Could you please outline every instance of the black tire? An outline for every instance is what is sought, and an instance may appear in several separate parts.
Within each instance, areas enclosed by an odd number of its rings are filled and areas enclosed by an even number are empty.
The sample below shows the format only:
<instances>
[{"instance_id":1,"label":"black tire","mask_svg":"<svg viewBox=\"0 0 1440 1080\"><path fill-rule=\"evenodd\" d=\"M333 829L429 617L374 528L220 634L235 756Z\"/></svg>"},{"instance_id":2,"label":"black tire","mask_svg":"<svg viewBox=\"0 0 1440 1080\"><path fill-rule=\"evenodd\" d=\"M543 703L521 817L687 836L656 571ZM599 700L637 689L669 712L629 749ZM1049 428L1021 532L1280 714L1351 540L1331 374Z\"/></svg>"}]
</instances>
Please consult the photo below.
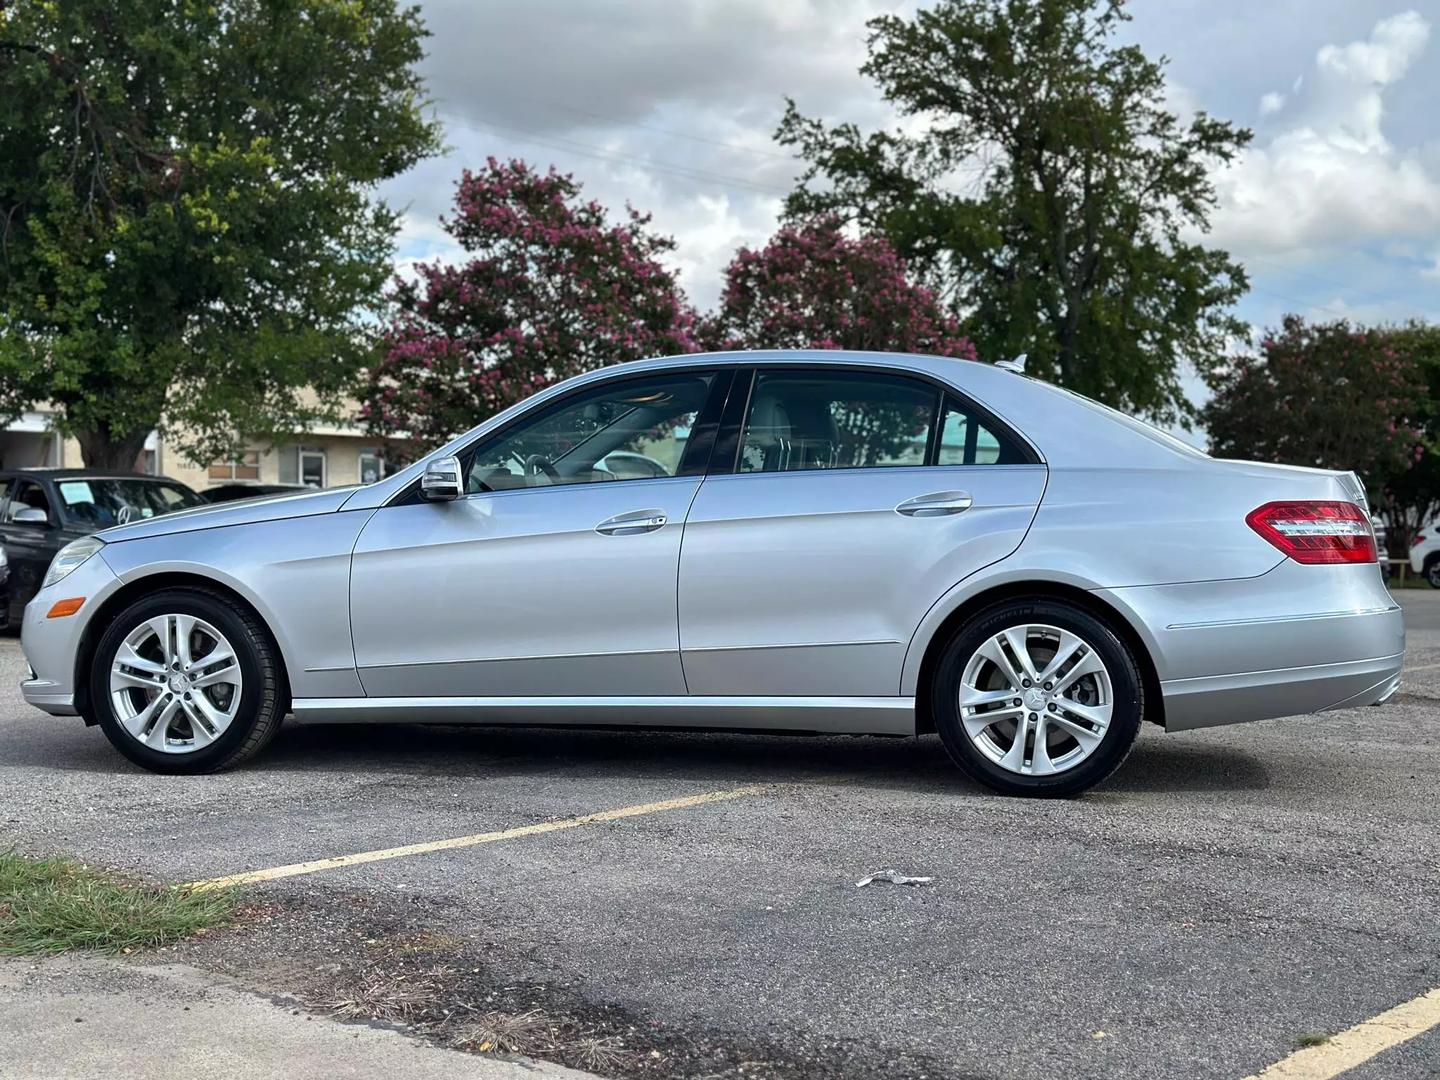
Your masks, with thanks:
<instances>
[{"instance_id":1,"label":"black tire","mask_svg":"<svg viewBox=\"0 0 1440 1080\"><path fill-rule=\"evenodd\" d=\"M278 652L267 629L254 614L224 594L199 588L175 588L157 592L130 605L111 622L94 653L90 674L90 710L112 744L129 760L153 772L169 774L204 774L232 768L259 752L273 739L288 708L286 684ZM126 731L115 714L110 695L110 673L118 648L126 636L145 620L168 614L193 615L210 623L229 640L238 660L242 678L239 704L230 725L206 747L183 753L165 753L144 745Z\"/></svg>"},{"instance_id":2,"label":"black tire","mask_svg":"<svg viewBox=\"0 0 1440 1080\"><path fill-rule=\"evenodd\" d=\"M1434 588L1440 588L1440 556L1432 556L1425 562L1424 575L1429 584Z\"/></svg>"},{"instance_id":3,"label":"black tire","mask_svg":"<svg viewBox=\"0 0 1440 1080\"><path fill-rule=\"evenodd\" d=\"M1121 765L1134 745L1144 713L1144 688L1137 661L1130 647L1103 621L1080 607L1063 601L1036 598L1005 601L980 613L957 633L947 645L932 680L932 713L943 744L954 763L972 779L1002 794L1041 797L1066 797L1079 794L1102 782ZM1111 718L1098 746L1087 757L1065 771L1043 776L1028 776L1011 771L991 760L972 743L960 718L959 692L966 665L981 646L1005 629L1029 624L1043 624L1071 632L1093 647L1109 673L1113 698Z\"/></svg>"}]
</instances>

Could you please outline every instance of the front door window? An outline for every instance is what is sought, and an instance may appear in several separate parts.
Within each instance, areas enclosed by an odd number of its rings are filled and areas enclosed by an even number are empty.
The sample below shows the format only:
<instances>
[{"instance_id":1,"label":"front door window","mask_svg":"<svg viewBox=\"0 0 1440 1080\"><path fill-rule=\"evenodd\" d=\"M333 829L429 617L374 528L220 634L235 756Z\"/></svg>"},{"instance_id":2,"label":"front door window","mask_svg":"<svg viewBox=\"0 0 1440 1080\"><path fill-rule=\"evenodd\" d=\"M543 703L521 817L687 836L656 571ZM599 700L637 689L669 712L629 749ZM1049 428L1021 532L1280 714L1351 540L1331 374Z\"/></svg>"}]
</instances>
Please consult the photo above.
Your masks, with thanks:
<instances>
[{"instance_id":1,"label":"front door window","mask_svg":"<svg viewBox=\"0 0 1440 1080\"><path fill-rule=\"evenodd\" d=\"M660 478L679 475L692 430L716 376L713 372L688 372L625 380L574 395L478 446L467 463L467 489L470 493L537 487Z\"/></svg>"}]
</instances>

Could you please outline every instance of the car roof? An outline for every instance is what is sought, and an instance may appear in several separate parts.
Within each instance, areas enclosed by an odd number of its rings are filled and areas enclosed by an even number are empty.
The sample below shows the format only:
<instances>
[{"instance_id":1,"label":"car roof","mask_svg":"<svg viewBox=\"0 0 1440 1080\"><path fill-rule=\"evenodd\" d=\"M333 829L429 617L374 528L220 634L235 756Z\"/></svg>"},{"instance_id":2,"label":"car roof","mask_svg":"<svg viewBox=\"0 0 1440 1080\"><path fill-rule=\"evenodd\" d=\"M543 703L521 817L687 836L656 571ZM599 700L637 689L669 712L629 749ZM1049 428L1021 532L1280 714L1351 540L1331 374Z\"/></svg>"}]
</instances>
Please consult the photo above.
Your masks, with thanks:
<instances>
[{"instance_id":1,"label":"car roof","mask_svg":"<svg viewBox=\"0 0 1440 1080\"><path fill-rule=\"evenodd\" d=\"M0 475L39 479L77 479L82 478L105 479L127 479L178 484L180 483L168 477L114 470L74 468L24 467L20 468L0 470Z\"/></svg>"}]
</instances>

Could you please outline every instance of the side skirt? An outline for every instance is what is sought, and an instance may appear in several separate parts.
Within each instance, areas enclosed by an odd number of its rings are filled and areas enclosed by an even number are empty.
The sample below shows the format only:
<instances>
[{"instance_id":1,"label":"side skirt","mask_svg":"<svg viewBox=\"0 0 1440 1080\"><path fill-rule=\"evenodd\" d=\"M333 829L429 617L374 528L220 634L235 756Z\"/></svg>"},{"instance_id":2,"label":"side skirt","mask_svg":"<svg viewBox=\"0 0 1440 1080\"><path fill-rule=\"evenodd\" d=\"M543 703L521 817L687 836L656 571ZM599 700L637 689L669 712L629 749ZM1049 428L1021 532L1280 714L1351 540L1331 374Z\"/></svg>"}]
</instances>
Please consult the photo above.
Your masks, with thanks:
<instances>
[{"instance_id":1,"label":"side skirt","mask_svg":"<svg viewBox=\"0 0 1440 1080\"><path fill-rule=\"evenodd\" d=\"M916 728L914 699L909 697L757 697L735 696L616 697L445 697L299 698L291 702L295 718L306 723L346 723L523 724L567 726L618 726L802 731L851 734L914 735Z\"/></svg>"}]
</instances>

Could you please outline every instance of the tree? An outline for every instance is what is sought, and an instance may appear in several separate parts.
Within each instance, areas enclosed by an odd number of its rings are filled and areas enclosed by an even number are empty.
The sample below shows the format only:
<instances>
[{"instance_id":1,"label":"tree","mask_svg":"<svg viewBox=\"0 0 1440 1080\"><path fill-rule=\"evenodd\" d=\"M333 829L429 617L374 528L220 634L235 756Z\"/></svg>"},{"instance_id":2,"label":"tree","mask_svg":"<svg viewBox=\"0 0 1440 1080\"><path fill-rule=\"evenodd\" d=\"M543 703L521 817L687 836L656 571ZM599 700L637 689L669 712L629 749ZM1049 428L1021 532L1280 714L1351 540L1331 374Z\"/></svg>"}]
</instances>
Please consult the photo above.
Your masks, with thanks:
<instances>
[{"instance_id":1,"label":"tree","mask_svg":"<svg viewBox=\"0 0 1440 1080\"><path fill-rule=\"evenodd\" d=\"M632 209L616 224L598 202L583 200L578 182L552 169L543 175L519 160L503 163L491 158L480 172L465 171L458 185L454 216L441 223L471 258L460 265L422 265L415 280L397 281L392 296L397 311L382 335L383 357L372 371L363 411L372 432L421 447L442 442L557 379L643 355L695 352L694 317L672 272L659 261L675 244L649 230L650 218Z\"/></svg>"},{"instance_id":2,"label":"tree","mask_svg":"<svg viewBox=\"0 0 1440 1080\"><path fill-rule=\"evenodd\" d=\"M1391 516L1395 513L1390 493L1424 460L1424 436L1418 421L1431 408L1425 378L1415 357L1394 330L1354 328L1345 320L1312 325L1295 315L1285 317L1281 328L1263 338L1260 353L1233 357L1210 379L1214 395L1202 412L1215 455L1356 472L1367 485L1373 506ZM1403 517L1392 521L1392 535L1408 540Z\"/></svg>"},{"instance_id":3,"label":"tree","mask_svg":"<svg viewBox=\"0 0 1440 1080\"><path fill-rule=\"evenodd\" d=\"M957 321L943 311L930 290L907 279L905 267L886 238L876 233L852 239L844 235L837 219L829 217L783 227L762 250L740 249L725 272L725 285L717 312L702 321L702 336L710 348L829 348L926 353L975 359L975 348L960 331Z\"/></svg>"},{"instance_id":4,"label":"tree","mask_svg":"<svg viewBox=\"0 0 1440 1080\"><path fill-rule=\"evenodd\" d=\"M417 12L389 0L57 0L47 3L0 4L0 420L41 402L58 407L60 429L78 437L86 465L130 468L151 428L167 431L189 458L203 462L236 451L250 437L273 436L334 412L366 350L365 311L374 307L388 275L397 215L374 197L375 186L438 148L438 128L423 115L422 87L415 70L424 34Z\"/></svg>"},{"instance_id":5,"label":"tree","mask_svg":"<svg viewBox=\"0 0 1440 1080\"><path fill-rule=\"evenodd\" d=\"M1386 347L1416 366L1425 386L1425 393L1411 414L1411 422L1421 431L1423 446L1417 460L1400 462L1404 467L1380 479L1383 514L1389 530L1390 555L1400 557L1407 553L1410 542L1417 532L1431 524L1440 512L1440 327L1418 322L1380 331Z\"/></svg>"},{"instance_id":6,"label":"tree","mask_svg":"<svg viewBox=\"0 0 1440 1080\"><path fill-rule=\"evenodd\" d=\"M1207 368L1245 328L1225 312L1246 290L1245 273L1222 251L1206 249L1190 238L1205 229L1216 197L1207 170L1236 156L1251 133L1200 114L1184 125L1165 107L1163 66L1114 38L1127 17L1119 0L942 0L910 19L887 15L870 21L869 58L862 68L902 116L911 119L905 131L863 134L856 125L804 118L792 100L776 136L809 163L786 209L795 216L834 211L888 235L896 248L953 307L983 357L1001 358L1028 353L1030 372L1113 405L1167 421L1191 417L1194 411L1179 382L1186 365Z\"/></svg>"}]
</instances>

